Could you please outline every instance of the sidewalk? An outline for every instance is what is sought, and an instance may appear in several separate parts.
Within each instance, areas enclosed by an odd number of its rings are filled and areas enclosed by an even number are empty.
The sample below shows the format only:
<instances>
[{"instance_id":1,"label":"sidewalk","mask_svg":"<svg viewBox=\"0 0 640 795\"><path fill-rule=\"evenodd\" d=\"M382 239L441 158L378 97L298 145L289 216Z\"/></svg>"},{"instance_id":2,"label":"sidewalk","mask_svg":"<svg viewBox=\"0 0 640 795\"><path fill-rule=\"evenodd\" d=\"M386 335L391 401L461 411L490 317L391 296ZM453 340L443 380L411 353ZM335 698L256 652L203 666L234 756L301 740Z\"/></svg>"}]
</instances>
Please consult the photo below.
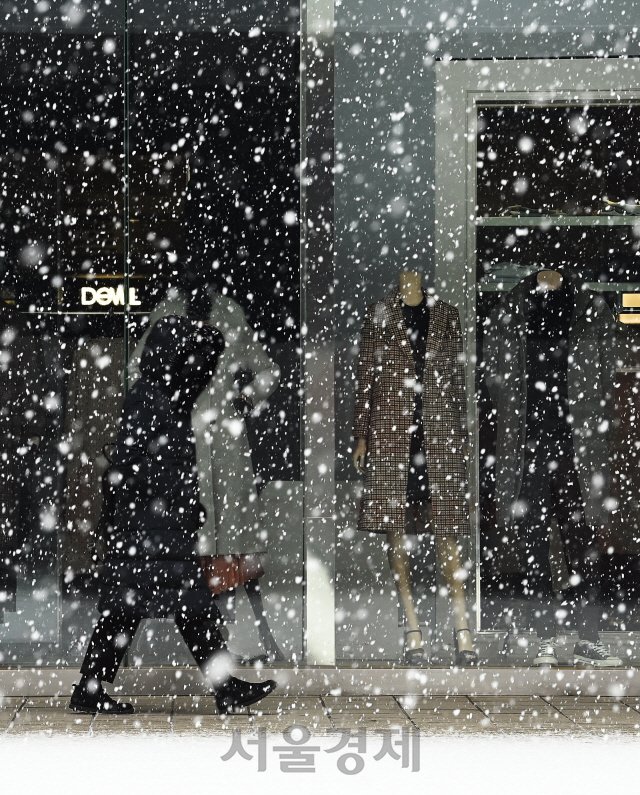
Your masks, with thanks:
<instances>
[{"instance_id":1,"label":"sidewalk","mask_svg":"<svg viewBox=\"0 0 640 795\"><path fill-rule=\"evenodd\" d=\"M232 736L234 728L244 735L265 733L280 736L292 725L304 727L315 736L341 735L345 731L379 735L400 730L425 736L500 736L513 735L550 736L555 735L574 736L640 735L640 697L578 696L376 696L313 696L303 697L271 695L245 713L225 717L218 715L214 699L209 696L125 696L118 692L117 697L135 703L136 714L132 716L77 715L66 710L67 699L40 696L3 698L0 702L0 731L5 738L30 735L121 736L139 737L151 735Z\"/></svg>"}]
</instances>

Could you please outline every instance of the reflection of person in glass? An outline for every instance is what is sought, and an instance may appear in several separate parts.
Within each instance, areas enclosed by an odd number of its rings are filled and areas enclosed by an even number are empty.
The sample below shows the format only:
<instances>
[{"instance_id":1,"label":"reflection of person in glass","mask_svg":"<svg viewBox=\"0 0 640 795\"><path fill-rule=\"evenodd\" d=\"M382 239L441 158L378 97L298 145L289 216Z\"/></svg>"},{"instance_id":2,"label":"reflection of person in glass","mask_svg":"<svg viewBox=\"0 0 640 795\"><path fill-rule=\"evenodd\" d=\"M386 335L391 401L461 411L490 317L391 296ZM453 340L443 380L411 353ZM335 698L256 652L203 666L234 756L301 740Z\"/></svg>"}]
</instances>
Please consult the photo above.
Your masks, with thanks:
<instances>
[{"instance_id":1,"label":"reflection of person in glass","mask_svg":"<svg viewBox=\"0 0 640 795\"><path fill-rule=\"evenodd\" d=\"M496 454L496 501L498 526L519 545L524 591L532 601L532 623L540 642L533 665L557 665L555 602L550 554L550 541L553 519L557 522L573 593L572 604L579 640L574 649L575 664L596 667L617 667L622 661L610 654L598 638L600 565L598 530L605 522L608 475L607 435L610 428L615 365L612 334L613 318L603 298L585 288L577 278L549 270L530 275L501 297L485 329L484 354L487 386L493 403L497 431Z\"/></svg>"},{"instance_id":2,"label":"reflection of person in glass","mask_svg":"<svg viewBox=\"0 0 640 795\"><path fill-rule=\"evenodd\" d=\"M197 550L198 530L204 518L199 496L194 440L190 419L193 405L213 374L225 341L220 332L190 313L189 317L168 316L154 325L141 354L140 377L125 399L109 480L113 498L99 605L101 616L91 638L81 670L82 677L73 694L69 707L78 712L131 713L133 705L116 702L103 690L102 681L111 682L142 618L173 616L186 643L214 692L219 711L224 713L260 700L275 687L275 681L251 684L228 675L228 657L218 626L220 616L202 570Z\"/></svg>"},{"instance_id":3,"label":"reflection of person in glass","mask_svg":"<svg viewBox=\"0 0 640 795\"><path fill-rule=\"evenodd\" d=\"M243 214L238 211L237 191L230 185L240 175L220 168L205 139L201 141L187 176L188 193L185 208L185 229L184 260L179 262L176 282L150 315L151 324L168 315L185 316L188 302L197 299L209 323L221 331L225 339L225 346L215 374L195 404L192 419L195 436L201 499L207 514L206 522L200 530L199 547L203 567L224 619L231 619L237 587L243 586L249 600L265 654L256 658L238 658L238 662L277 661L286 659L269 628L259 580L264 574L262 556L268 551L268 540L262 517L246 423L247 416L258 416L279 383L280 371L270 358L248 322L242 307L221 289L237 265L238 248L242 249L245 226ZM140 353L146 338L145 334L130 359L130 378L137 378Z\"/></svg>"},{"instance_id":4,"label":"reflection of person in glass","mask_svg":"<svg viewBox=\"0 0 640 795\"><path fill-rule=\"evenodd\" d=\"M361 336L354 427L355 447L353 457L355 468L365 476L357 528L369 532L386 533L389 561L406 616L405 662L416 665L426 661L413 595L406 532L428 532L427 524L435 535L440 568L447 584L452 605L457 666L478 663L468 624L464 583L467 574L461 562L458 538L469 534L465 455L466 413L461 333L458 312L453 306L426 296L421 287L421 274L411 271L400 272L400 285L367 310Z\"/></svg>"},{"instance_id":5,"label":"reflection of person in glass","mask_svg":"<svg viewBox=\"0 0 640 795\"><path fill-rule=\"evenodd\" d=\"M248 323L241 307L233 300L217 291L206 273L202 275L191 265L181 286L171 290L150 315L151 323L167 315L184 316L189 300L198 295L207 321L221 331L226 341L215 374L194 405L192 420L196 443L201 500L208 515L199 533L199 552L213 592L217 596L224 618L229 597L239 585L244 587L252 607L261 641L269 661L282 660L284 656L270 630L263 605L259 580L264 573L260 555L267 553L268 541L262 522L245 420L247 412L258 411L277 386L280 371L271 361ZM132 355L130 373L133 379L137 378L139 356L146 339L146 334ZM237 379L241 373L251 373L252 380L238 390Z\"/></svg>"}]
</instances>

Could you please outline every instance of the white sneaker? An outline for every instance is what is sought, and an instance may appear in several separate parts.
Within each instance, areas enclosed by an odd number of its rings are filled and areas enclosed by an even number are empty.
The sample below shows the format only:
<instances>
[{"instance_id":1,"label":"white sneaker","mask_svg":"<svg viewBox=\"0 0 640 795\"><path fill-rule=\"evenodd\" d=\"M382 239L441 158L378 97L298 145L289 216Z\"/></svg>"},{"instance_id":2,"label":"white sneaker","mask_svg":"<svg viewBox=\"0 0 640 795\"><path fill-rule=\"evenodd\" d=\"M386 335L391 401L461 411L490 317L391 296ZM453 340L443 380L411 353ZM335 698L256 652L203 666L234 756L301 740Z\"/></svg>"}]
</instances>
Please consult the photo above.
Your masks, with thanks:
<instances>
[{"instance_id":1,"label":"white sneaker","mask_svg":"<svg viewBox=\"0 0 640 795\"><path fill-rule=\"evenodd\" d=\"M558 661L556 649L556 639L554 638L540 640L538 652L532 663L533 666L543 667L544 666L558 666Z\"/></svg>"},{"instance_id":2,"label":"white sneaker","mask_svg":"<svg viewBox=\"0 0 640 795\"><path fill-rule=\"evenodd\" d=\"M597 668L614 668L621 667L623 664L621 659L612 655L600 640L594 642L581 640L574 646L574 663L579 666Z\"/></svg>"}]
</instances>

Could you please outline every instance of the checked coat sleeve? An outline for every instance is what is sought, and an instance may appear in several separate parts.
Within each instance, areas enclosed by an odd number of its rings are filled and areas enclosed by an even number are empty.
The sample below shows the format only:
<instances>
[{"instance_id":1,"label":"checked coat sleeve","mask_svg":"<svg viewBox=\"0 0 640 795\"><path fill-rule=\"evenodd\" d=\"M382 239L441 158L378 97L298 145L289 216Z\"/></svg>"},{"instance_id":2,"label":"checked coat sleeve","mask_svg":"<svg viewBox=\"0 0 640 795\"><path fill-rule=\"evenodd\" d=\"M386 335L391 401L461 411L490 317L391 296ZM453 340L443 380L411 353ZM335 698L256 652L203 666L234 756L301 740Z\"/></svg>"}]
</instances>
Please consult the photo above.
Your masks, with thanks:
<instances>
[{"instance_id":1,"label":"checked coat sleeve","mask_svg":"<svg viewBox=\"0 0 640 795\"><path fill-rule=\"evenodd\" d=\"M359 357L356 375L356 400L354 416L353 436L357 439L361 437L367 438L369 433L373 391L376 375L375 350L375 332L373 319L374 307L370 307L366 314L361 333Z\"/></svg>"}]
</instances>

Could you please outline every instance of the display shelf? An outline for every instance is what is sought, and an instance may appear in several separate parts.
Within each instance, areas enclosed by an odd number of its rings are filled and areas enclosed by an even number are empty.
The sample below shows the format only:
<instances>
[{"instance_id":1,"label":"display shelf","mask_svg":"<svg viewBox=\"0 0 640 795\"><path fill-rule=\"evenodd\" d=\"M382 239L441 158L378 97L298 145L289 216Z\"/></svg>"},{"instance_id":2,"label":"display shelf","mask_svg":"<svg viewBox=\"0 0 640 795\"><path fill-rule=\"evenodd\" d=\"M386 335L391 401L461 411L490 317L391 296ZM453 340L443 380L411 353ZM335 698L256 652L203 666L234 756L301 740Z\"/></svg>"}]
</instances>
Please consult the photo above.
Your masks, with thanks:
<instances>
[{"instance_id":1,"label":"display shelf","mask_svg":"<svg viewBox=\"0 0 640 795\"><path fill-rule=\"evenodd\" d=\"M601 282L585 282L586 286L591 290L601 292L640 292L640 282L636 283L627 283L611 282L607 283ZM500 292L507 291L515 287L517 283L494 281L496 282L479 282L477 286L478 292L482 293L487 292Z\"/></svg>"},{"instance_id":2,"label":"display shelf","mask_svg":"<svg viewBox=\"0 0 640 795\"><path fill-rule=\"evenodd\" d=\"M539 227L546 229L553 227L576 226L640 226L640 215L601 215L599 216L526 216L510 217L480 216L476 218L476 226L509 227Z\"/></svg>"}]
</instances>

